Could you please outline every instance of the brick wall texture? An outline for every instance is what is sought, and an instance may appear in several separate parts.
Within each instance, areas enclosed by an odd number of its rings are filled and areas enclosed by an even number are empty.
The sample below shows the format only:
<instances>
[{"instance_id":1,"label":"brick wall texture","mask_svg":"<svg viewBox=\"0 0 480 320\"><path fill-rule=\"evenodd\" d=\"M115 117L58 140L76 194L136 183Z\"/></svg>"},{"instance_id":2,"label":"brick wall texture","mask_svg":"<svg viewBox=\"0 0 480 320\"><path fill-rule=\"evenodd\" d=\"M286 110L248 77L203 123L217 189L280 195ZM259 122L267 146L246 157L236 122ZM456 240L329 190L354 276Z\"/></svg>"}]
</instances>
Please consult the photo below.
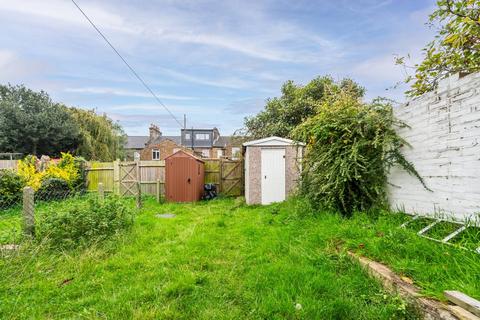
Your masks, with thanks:
<instances>
[{"instance_id":1,"label":"brick wall texture","mask_svg":"<svg viewBox=\"0 0 480 320\"><path fill-rule=\"evenodd\" d=\"M261 166L261 151L262 147L256 146L249 146L249 176L245 178L248 184L249 182L249 187L248 204L260 204L262 201L261 185L262 181ZM295 192L297 188L300 175L299 159L298 158L301 153L296 146L292 146L281 147L285 149L285 194L288 196Z\"/></svg>"},{"instance_id":2,"label":"brick wall texture","mask_svg":"<svg viewBox=\"0 0 480 320\"><path fill-rule=\"evenodd\" d=\"M389 187L389 198L392 209L403 210L407 212L430 215L445 215L462 220L473 215L480 213L480 72L460 78L456 75L442 81L436 91L428 93L402 106L397 107L394 112L396 116L411 127L399 129L399 133L412 147L403 147L403 152L407 159L412 162L419 173L424 179L431 192L425 189L416 178L397 168L393 168L389 177L389 182L394 185Z\"/></svg>"}]
</instances>

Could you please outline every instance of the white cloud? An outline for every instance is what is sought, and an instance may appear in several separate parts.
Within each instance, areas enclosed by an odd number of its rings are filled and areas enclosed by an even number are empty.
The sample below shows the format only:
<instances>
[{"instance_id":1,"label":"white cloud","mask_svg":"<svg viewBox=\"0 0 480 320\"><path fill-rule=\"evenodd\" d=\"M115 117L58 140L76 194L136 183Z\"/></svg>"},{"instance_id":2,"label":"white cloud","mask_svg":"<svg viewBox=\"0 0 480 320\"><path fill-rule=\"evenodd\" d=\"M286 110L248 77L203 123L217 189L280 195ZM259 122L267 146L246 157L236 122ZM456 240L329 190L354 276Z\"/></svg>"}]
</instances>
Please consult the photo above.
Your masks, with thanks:
<instances>
[{"instance_id":1,"label":"white cloud","mask_svg":"<svg viewBox=\"0 0 480 320\"><path fill-rule=\"evenodd\" d=\"M42 69L41 65L33 61L24 59L18 56L15 52L8 50L4 50L0 49L0 82L11 82L19 80L24 79L37 73Z\"/></svg>"},{"instance_id":2,"label":"white cloud","mask_svg":"<svg viewBox=\"0 0 480 320\"><path fill-rule=\"evenodd\" d=\"M210 86L227 88L234 89L242 89L247 88L252 86L252 84L244 80L237 78L224 78L210 79L205 77L195 76L188 74L165 68L160 68L163 74L166 74L172 77L177 79L199 84Z\"/></svg>"},{"instance_id":3,"label":"white cloud","mask_svg":"<svg viewBox=\"0 0 480 320\"><path fill-rule=\"evenodd\" d=\"M363 79L374 80L379 82L388 83L388 82L393 83L402 80L404 77L401 66L395 65L394 61L394 57L393 53L388 55L378 56L364 61L358 64L352 69L351 73L355 76Z\"/></svg>"},{"instance_id":4,"label":"white cloud","mask_svg":"<svg viewBox=\"0 0 480 320\"><path fill-rule=\"evenodd\" d=\"M114 111L120 113L126 112L126 114L132 111L137 113L143 111L147 112L151 115L153 111L157 111L161 114L165 114L165 109L161 106L157 104L145 104L137 103L135 104L128 104L118 105L106 107L103 109L110 111ZM174 113L177 114L185 113L186 114L198 114L200 115L205 114L205 110L208 108L208 113L212 114L220 112L221 108L217 108L210 106L212 105L207 106L198 104L188 105L184 105L170 104L166 106Z\"/></svg>"},{"instance_id":5,"label":"white cloud","mask_svg":"<svg viewBox=\"0 0 480 320\"><path fill-rule=\"evenodd\" d=\"M67 88L63 91L70 92L78 93L99 94L112 95L123 96L136 97L153 98L151 94L148 92L133 91L113 88L97 87L82 87L80 88ZM161 99L174 100L193 100L198 98L188 96L184 96L164 94L157 94L156 92L157 97Z\"/></svg>"},{"instance_id":6,"label":"white cloud","mask_svg":"<svg viewBox=\"0 0 480 320\"><path fill-rule=\"evenodd\" d=\"M71 1L59 0L50 0L46 1L30 0L13 1L7 0L0 0L0 11L20 14L32 16L45 19L48 21L53 19L59 21L70 24L77 24L81 26L86 26L90 27L85 19ZM119 15L114 14L110 11L104 9L100 6L82 1L77 0L79 4L92 18L96 22L102 26L124 32L132 32L139 31L125 25L125 20Z\"/></svg>"},{"instance_id":7,"label":"white cloud","mask_svg":"<svg viewBox=\"0 0 480 320\"><path fill-rule=\"evenodd\" d=\"M77 1L82 8L100 28L145 38L157 43L166 41L181 44L191 44L202 45L214 48L227 50L247 56L270 61L301 63L313 63L325 55L317 54L308 49L302 49L295 45L285 46L286 42L298 43L304 40L314 43L319 51L334 51L339 55L338 44L319 35L309 33L295 25L285 22L273 21L269 14L262 11L261 6L253 15L251 7L236 6L224 14L231 15L232 25L226 24L216 24L207 11L200 19L186 11L168 7L151 13L142 11L138 6L123 7L110 5L104 2L100 5L85 1ZM40 1L34 0L26 0L18 1L0 0L0 11L32 16L45 20L48 24L53 19L78 26L88 28L92 28L71 1L59 0ZM242 23L243 27L239 29L231 29L241 19L245 19Z\"/></svg>"}]
</instances>

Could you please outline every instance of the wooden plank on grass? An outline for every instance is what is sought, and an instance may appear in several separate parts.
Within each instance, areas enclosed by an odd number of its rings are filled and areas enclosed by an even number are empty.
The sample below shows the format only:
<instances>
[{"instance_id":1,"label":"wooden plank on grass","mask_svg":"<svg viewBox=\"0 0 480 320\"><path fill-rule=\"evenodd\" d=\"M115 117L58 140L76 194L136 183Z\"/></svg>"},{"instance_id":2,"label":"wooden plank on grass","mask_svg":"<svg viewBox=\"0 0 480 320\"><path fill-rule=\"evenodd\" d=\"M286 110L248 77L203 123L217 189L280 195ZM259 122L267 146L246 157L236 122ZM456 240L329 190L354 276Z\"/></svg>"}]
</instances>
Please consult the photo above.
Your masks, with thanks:
<instances>
[{"instance_id":1,"label":"wooden plank on grass","mask_svg":"<svg viewBox=\"0 0 480 320\"><path fill-rule=\"evenodd\" d=\"M461 320L480 320L480 317L478 317L466 310L458 306L454 305L451 305L447 307L449 308L449 309L455 316Z\"/></svg>"},{"instance_id":2,"label":"wooden plank on grass","mask_svg":"<svg viewBox=\"0 0 480 320\"><path fill-rule=\"evenodd\" d=\"M451 302L459 306L476 315L476 316L480 316L480 301L477 300L461 292L457 291L444 291L444 294L447 299Z\"/></svg>"}]
</instances>

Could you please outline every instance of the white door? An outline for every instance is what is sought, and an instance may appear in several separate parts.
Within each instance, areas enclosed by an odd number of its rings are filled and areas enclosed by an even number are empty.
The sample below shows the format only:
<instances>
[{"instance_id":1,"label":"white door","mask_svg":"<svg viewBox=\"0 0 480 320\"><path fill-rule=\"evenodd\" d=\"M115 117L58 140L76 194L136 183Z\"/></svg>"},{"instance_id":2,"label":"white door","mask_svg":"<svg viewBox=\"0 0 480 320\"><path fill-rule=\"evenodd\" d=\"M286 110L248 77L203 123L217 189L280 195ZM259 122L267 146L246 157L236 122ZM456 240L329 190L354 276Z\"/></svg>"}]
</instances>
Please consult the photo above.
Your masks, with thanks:
<instances>
[{"instance_id":1,"label":"white door","mask_svg":"<svg viewBox=\"0 0 480 320\"><path fill-rule=\"evenodd\" d=\"M261 181L262 204L269 204L273 202L279 202L285 200L285 148L271 149L261 149L261 174L262 172Z\"/></svg>"}]
</instances>

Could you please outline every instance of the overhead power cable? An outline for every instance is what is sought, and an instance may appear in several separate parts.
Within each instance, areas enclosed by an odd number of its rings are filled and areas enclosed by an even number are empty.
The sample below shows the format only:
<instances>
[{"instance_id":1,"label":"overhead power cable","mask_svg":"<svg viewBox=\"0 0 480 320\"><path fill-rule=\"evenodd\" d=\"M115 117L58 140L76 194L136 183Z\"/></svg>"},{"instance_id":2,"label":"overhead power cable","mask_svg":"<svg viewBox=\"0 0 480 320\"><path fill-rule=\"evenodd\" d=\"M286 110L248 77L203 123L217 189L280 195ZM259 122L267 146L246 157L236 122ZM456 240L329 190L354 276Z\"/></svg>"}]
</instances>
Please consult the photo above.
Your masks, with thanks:
<instances>
[{"instance_id":1,"label":"overhead power cable","mask_svg":"<svg viewBox=\"0 0 480 320\"><path fill-rule=\"evenodd\" d=\"M133 74L151 94L154 98L169 114L179 125L182 129L183 128L182 124L167 107L158 97L143 79L118 51L108 39L100 30L76 2L75 0L71 0L76 7L91 25L104 40L129 69Z\"/></svg>"}]
</instances>

